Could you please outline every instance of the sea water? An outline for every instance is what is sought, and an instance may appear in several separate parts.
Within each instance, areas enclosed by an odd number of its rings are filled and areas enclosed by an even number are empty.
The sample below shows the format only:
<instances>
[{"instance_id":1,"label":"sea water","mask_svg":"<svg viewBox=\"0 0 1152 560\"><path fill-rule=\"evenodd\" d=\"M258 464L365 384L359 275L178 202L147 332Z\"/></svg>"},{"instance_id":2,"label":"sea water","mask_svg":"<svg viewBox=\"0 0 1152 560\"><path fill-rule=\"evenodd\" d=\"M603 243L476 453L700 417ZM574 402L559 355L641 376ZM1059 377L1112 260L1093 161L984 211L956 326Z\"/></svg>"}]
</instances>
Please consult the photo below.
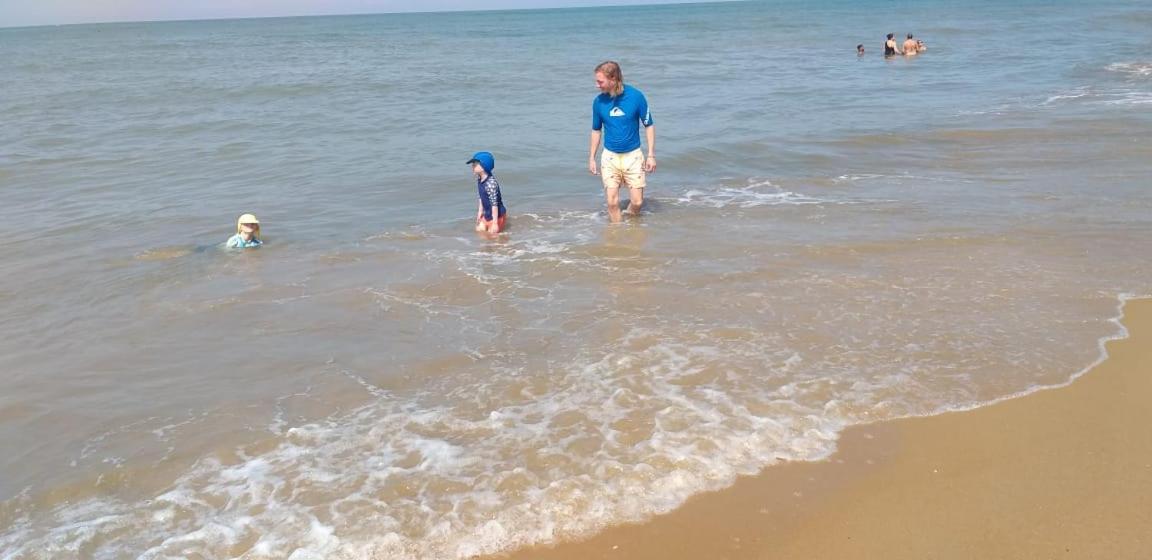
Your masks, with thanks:
<instances>
[{"instance_id":1,"label":"sea water","mask_svg":"<svg viewBox=\"0 0 1152 560\"><path fill-rule=\"evenodd\" d=\"M460 558L578 537L614 523L643 520L777 462L826 458L847 425L968 408L1070 381L1101 356L1100 340L1118 336L1121 299L1151 293L1152 6L1140 1L780 1L664 6L93 25L0 29L0 553L4 558ZM655 119L658 162L640 218L609 224L599 180L586 170L594 66L605 58L621 61L626 81L646 93ZM476 188L465 161L476 150L492 151L511 216L509 232L491 241L473 233ZM222 250L239 214L259 216L266 246L250 251ZM888 33L916 33L930 48L918 57L883 59L881 44Z\"/></svg>"}]
</instances>

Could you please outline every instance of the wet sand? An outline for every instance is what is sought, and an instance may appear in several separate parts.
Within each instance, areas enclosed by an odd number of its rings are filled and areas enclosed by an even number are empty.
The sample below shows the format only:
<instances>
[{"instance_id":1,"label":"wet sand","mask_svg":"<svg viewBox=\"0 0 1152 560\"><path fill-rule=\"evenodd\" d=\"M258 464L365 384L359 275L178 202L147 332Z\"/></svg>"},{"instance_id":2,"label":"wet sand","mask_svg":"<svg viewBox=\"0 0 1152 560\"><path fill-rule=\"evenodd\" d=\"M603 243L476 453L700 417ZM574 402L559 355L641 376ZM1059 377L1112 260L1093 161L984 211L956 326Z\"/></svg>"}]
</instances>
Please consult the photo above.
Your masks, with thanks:
<instances>
[{"instance_id":1,"label":"wet sand","mask_svg":"<svg viewBox=\"0 0 1152 560\"><path fill-rule=\"evenodd\" d=\"M521 551L509 557L519 560L654 559L862 559L1081 558L1126 559L1149 558L1152 552L1152 299L1128 301L1123 321L1131 338L1107 343L1108 358L1067 387L1047 390L975 410L852 428L843 435L838 453L826 462L776 465L755 477L742 478L730 489L696 497L677 510L645 524L611 528L586 541Z\"/></svg>"}]
</instances>

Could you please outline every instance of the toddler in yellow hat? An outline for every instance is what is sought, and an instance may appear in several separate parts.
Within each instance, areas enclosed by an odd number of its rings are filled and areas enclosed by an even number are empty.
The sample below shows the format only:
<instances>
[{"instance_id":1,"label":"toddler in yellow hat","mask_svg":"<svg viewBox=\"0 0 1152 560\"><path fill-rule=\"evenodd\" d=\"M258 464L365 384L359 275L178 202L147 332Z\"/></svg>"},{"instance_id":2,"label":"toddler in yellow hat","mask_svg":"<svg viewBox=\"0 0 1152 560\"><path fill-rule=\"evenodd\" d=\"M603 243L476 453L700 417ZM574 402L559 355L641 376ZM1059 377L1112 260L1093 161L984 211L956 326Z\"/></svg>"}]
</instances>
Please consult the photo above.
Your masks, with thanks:
<instances>
[{"instance_id":1,"label":"toddler in yellow hat","mask_svg":"<svg viewBox=\"0 0 1152 560\"><path fill-rule=\"evenodd\" d=\"M262 245L262 241L259 239L260 229L259 222L255 215L247 213L240 216L237 221L237 233L228 240L226 244L226 248L243 248L258 247Z\"/></svg>"}]
</instances>

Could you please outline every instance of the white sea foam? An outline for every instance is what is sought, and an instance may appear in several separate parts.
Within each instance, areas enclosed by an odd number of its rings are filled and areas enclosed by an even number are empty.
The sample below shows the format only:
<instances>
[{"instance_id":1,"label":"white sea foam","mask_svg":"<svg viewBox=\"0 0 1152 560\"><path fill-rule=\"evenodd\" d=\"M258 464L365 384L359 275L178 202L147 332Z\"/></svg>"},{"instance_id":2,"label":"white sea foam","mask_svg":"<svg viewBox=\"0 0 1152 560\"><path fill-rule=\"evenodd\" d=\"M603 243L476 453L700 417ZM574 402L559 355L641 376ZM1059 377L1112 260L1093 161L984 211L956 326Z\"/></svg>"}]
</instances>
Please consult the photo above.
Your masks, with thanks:
<instances>
[{"instance_id":1,"label":"white sea foam","mask_svg":"<svg viewBox=\"0 0 1152 560\"><path fill-rule=\"evenodd\" d=\"M1097 356L1092 362L1075 372L1065 381L1060 383L1044 385L1034 385L1024 390L1005 395L991 400L963 405L947 405L939 407L933 414L972 410L1008 400L1018 398L1041 391L1069 386L1085 374L1108 359L1107 343L1128 338L1129 332L1126 326L1122 323L1124 316L1124 307L1127 301L1152 298L1152 294L1138 294L1124 293L1117 296L1118 302L1116 314L1107 320L1115 327L1115 332L1097 339Z\"/></svg>"},{"instance_id":2,"label":"white sea foam","mask_svg":"<svg viewBox=\"0 0 1152 560\"><path fill-rule=\"evenodd\" d=\"M1041 105L1051 105L1060 102L1088 97L1095 95L1089 88L1081 88L1079 89L1054 95L1048 97Z\"/></svg>"},{"instance_id":3,"label":"white sea foam","mask_svg":"<svg viewBox=\"0 0 1152 560\"><path fill-rule=\"evenodd\" d=\"M1143 105L1152 104L1152 92L1140 91L1127 92L1117 93L1100 100L1100 103L1107 105L1120 106Z\"/></svg>"},{"instance_id":4,"label":"white sea foam","mask_svg":"<svg viewBox=\"0 0 1152 560\"><path fill-rule=\"evenodd\" d=\"M744 187L727 187L721 186L706 188L697 188L689 189L675 199L676 203L693 206L702 206L714 208L724 208L728 207L747 208L762 206L789 205L794 206L844 202L820 198L784 190L767 181L754 180Z\"/></svg>"},{"instance_id":5,"label":"white sea foam","mask_svg":"<svg viewBox=\"0 0 1152 560\"><path fill-rule=\"evenodd\" d=\"M1128 76L1140 78L1147 78L1152 77L1152 62L1117 62L1106 65L1106 69L1110 71L1124 74Z\"/></svg>"},{"instance_id":6,"label":"white sea foam","mask_svg":"<svg viewBox=\"0 0 1152 560\"><path fill-rule=\"evenodd\" d=\"M996 108L991 109L963 110L957 111L954 116L959 117L965 117L989 115L1002 115L1010 109L1006 106L1001 106Z\"/></svg>"},{"instance_id":7,"label":"white sea foam","mask_svg":"<svg viewBox=\"0 0 1152 560\"><path fill-rule=\"evenodd\" d=\"M591 531L610 523L639 520L675 507L692 494L729 485L736 475L751 473L777 459L815 459L829 454L836 434L849 419L806 409L781 393L764 397L777 414L752 414L728 392L679 383L723 360L723 351L702 341L694 345L656 345L638 353L611 353L596 361L559 372L556 394L483 412L487 396L499 386L462 387L458 393L474 393L473 407L440 406L418 410L373 390L378 399L350 414L283 430L280 418L272 431L283 434L274 449L252 455L239 448L240 462L224 463L211 457L198 462L167 491L137 504L98 497L56 509L33 530L24 522L5 532L5 540L16 544L11 558L53 557L43 551L94 549L94 558L114 558L127 552L146 559L201 555L210 557L293 558L322 557L462 558ZM626 424L650 425L653 433L639 439L618 430ZM636 332L634 338L652 337L658 332ZM805 390L790 388L786 391L796 397ZM759 352L750 344L742 352ZM622 377L620 369L636 372Z\"/></svg>"},{"instance_id":8,"label":"white sea foam","mask_svg":"<svg viewBox=\"0 0 1152 560\"><path fill-rule=\"evenodd\" d=\"M1070 92L1050 96L1042 105L1050 105L1062 103L1074 100L1080 100L1085 103L1104 105L1142 105L1152 102L1152 92L1124 88L1118 89L1114 88L1106 89L1081 88Z\"/></svg>"},{"instance_id":9,"label":"white sea foam","mask_svg":"<svg viewBox=\"0 0 1152 560\"><path fill-rule=\"evenodd\" d=\"M879 181L883 182L904 181L909 181L917 183L971 183L971 180L960 178L938 177L908 174L890 174L860 173L858 174L846 174L838 176L832 179L832 183L849 183Z\"/></svg>"}]
</instances>

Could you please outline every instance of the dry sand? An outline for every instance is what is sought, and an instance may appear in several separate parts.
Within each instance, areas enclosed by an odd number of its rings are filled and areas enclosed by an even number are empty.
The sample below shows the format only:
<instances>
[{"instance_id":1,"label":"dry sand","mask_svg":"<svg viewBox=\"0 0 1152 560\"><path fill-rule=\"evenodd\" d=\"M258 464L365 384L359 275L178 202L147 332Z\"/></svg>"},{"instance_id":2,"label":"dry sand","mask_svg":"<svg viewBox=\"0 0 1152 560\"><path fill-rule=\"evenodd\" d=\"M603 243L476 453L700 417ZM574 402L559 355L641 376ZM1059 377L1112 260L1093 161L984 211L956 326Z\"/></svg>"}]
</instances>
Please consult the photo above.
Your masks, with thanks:
<instances>
[{"instance_id":1,"label":"dry sand","mask_svg":"<svg viewBox=\"0 0 1152 560\"><path fill-rule=\"evenodd\" d=\"M696 497L679 509L645 524L610 528L588 541L525 550L510 556L517 560L661 559L805 559L1152 559L1152 300L1134 300L1126 304L1124 321L1131 338L1107 343L1109 358L1067 387L1047 390L971 411L852 428L843 435L838 453L826 462L776 465L725 490Z\"/></svg>"}]
</instances>

